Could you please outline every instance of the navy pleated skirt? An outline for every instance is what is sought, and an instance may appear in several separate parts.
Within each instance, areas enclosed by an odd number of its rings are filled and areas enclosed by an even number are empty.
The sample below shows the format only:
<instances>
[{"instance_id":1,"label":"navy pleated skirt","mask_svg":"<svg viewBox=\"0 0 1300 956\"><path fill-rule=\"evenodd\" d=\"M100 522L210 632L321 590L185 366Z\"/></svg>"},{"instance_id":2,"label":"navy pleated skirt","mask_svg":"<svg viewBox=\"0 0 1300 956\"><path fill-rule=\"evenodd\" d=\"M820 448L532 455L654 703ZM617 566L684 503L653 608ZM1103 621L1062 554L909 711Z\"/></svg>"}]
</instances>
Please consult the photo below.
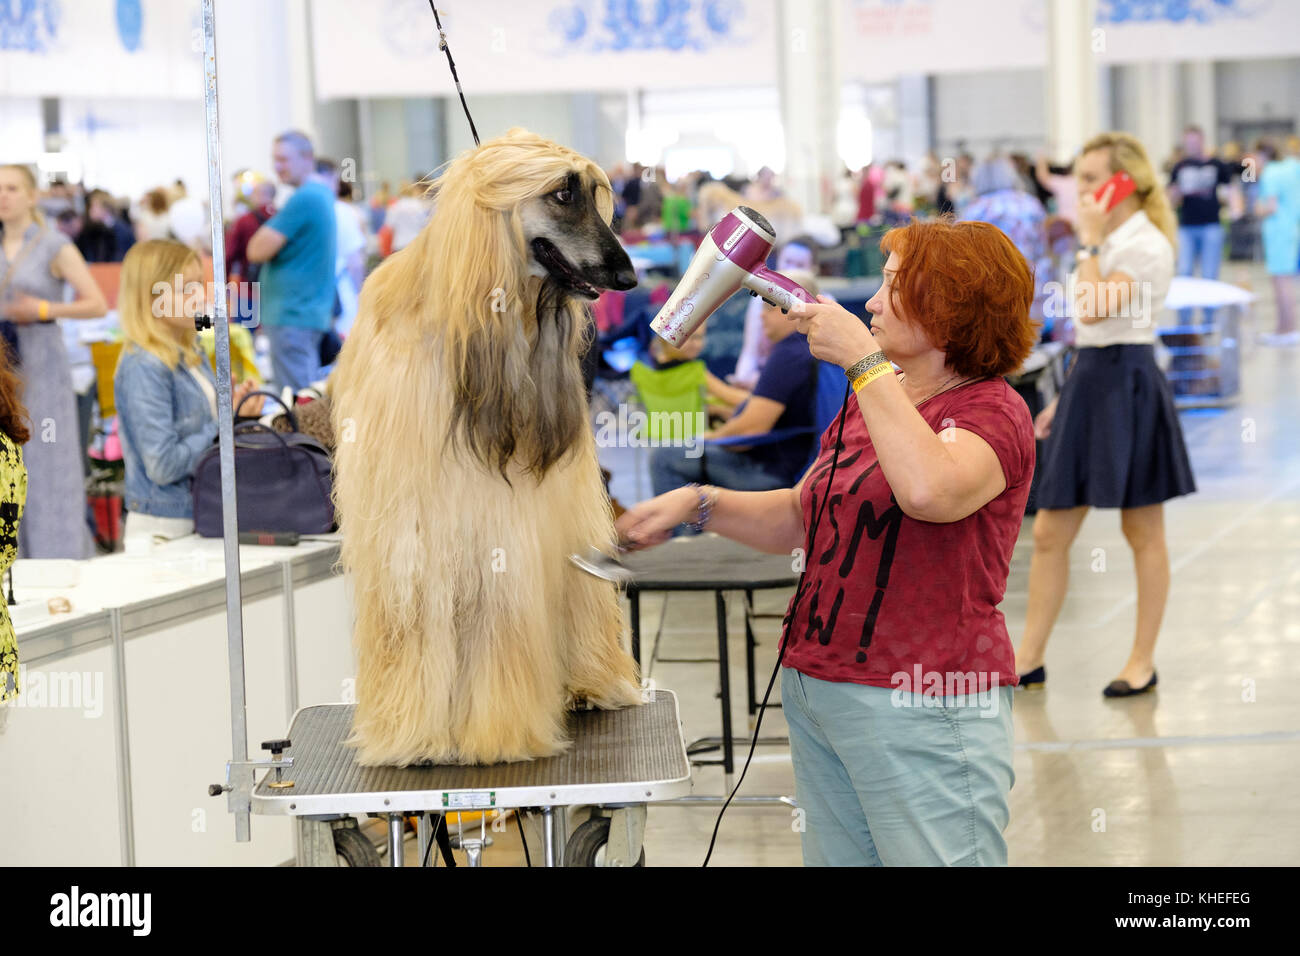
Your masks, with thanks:
<instances>
[{"instance_id":1,"label":"navy pleated skirt","mask_svg":"<svg viewBox=\"0 0 1300 956\"><path fill-rule=\"evenodd\" d=\"M1037 505L1043 509L1063 509L1084 506L1104 508L1137 508L1195 492L1196 488L1169 383L1155 362L1153 345L1125 344L1104 347L1085 347L1076 351L1075 364L1065 382L1041 459Z\"/></svg>"}]
</instances>

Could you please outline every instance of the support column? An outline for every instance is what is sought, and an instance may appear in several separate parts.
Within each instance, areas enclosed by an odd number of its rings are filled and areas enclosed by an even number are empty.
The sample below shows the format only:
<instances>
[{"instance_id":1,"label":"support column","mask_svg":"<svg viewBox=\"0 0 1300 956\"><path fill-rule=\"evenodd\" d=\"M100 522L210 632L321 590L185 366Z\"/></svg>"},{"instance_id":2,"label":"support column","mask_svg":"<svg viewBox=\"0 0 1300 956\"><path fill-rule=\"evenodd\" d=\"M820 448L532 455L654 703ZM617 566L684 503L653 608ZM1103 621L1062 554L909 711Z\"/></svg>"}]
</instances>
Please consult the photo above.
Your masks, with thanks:
<instances>
[{"instance_id":1,"label":"support column","mask_svg":"<svg viewBox=\"0 0 1300 956\"><path fill-rule=\"evenodd\" d=\"M217 33L222 39L218 46L223 169L229 175L247 167L272 176L271 150L275 135L295 127L315 138L317 131L314 116L314 85L311 66L306 0L223 0L214 6ZM232 197L228 182L223 185L226 200Z\"/></svg>"},{"instance_id":2,"label":"support column","mask_svg":"<svg viewBox=\"0 0 1300 956\"><path fill-rule=\"evenodd\" d=\"M828 211L830 186L841 167L837 144L839 93L838 35L836 27L841 5L833 0L777 0L777 61L780 105L786 150L786 166L783 178L787 195L802 206L807 215Z\"/></svg>"},{"instance_id":3,"label":"support column","mask_svg":"<svg viewBox=\"0 0 1300 956\"><path fill-rule=\"evenodd\" d=\"M1184 125L1196 125L1201 127L1205 134L1207 147L1213 151L1220 143L1215 87L1215 72L1213 61L1201 60L1182 64L1182 89L1186 90L1186 100L1183 111Z\"/></svg>"},{"instance_id":4,"label":"support column","mask_svg":"<svg viewBox=\"0 0 1300 956\"><path fill-rule=\"evenodd\" d=\"M1132 69L1136 84L1136 97L1135 122L1131 132L1142 141L1151 160L1158 168L1171 153L1179 137L1180 128L1176 108L1176 64L1169 62L1136 64Z\"/></svg>"},{"instance_id":5,"label":"support column","mask_svg":"<svg viewBox=\"0 0 1300 956\"><path fill-rule=\"evenodd\" d=\"M1105 32L1097 30L1095 22L1095 0L1047 0L1046 116L1048 154L1056 162L1068 162L1086 140L1099 131L1099 53L1104 52Z\"/></svg>"}]
</instances>

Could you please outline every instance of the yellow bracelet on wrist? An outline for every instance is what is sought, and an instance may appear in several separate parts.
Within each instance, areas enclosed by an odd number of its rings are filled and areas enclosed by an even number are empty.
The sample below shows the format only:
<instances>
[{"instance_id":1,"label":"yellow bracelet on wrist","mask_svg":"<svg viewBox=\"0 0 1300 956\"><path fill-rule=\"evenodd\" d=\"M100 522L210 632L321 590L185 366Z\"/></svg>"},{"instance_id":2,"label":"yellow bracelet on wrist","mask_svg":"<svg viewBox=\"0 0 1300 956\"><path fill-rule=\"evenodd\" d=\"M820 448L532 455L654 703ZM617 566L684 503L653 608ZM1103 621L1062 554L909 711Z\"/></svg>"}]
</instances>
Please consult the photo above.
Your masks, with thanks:
<instances>
[{"instance_id":1,"label":"yellow bracelet on wrist","mask_svg":"<svg viewBox=\"0 0 1300 956\"><path fill-rule=\"evenodd\" d=\"M50 303L46 300L40 300L38 306L38 319L41 321L48 321L50 317Z\"/></svg>"},{"instance_id":2,"label":"yellow bracelet on wrist","mask_svg":"<svg viewBox=\"0 0 1300 956\"><path fill-rule=\"evenodd\" d=\"M891 363L885 362L874 366L854 380L851 385L855 394L868 384L876 379L884 376L888 374L893 374L893 369Z\"/></svg>"}]
</instances>

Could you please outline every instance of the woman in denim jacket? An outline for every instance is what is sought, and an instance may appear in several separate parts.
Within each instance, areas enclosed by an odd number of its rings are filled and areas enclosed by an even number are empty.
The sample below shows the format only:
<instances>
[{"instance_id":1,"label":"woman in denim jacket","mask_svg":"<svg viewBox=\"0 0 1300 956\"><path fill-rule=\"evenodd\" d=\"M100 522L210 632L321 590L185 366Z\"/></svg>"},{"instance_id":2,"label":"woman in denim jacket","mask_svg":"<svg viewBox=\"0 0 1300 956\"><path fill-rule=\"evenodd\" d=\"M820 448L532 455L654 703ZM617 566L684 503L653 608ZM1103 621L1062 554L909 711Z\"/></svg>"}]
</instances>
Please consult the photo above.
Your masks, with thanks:
<instances>
[{"instance_id":1,"label":"woman in denim jacket","mask_svg":"<svg viewBox=\"0 0 1300 956\"><path fill-rule=\"evenodd\" d=\"M198 459L212 444L217 434L216 386L212 370L198 347L194 319L206 304L201 263L190 248L171 240L150 240L133 246L123 263L118 306L125 344L113 379L125 470L126 537L178 537L193 532L191 482ZM233 389L235 408L254 385L248 382ZM258 396L244 405L243 411L257 414Z\"/></svg>"}]
</instances>

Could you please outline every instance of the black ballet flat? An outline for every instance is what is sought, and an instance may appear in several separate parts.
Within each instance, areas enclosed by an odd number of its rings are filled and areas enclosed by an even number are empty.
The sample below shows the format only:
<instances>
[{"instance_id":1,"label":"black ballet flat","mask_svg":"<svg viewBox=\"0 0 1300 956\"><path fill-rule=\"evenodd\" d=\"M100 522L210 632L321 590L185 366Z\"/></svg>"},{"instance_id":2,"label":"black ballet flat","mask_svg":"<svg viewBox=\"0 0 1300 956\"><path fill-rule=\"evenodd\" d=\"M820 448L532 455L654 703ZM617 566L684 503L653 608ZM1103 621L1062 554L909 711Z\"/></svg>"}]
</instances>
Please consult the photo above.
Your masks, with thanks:
<instances>
[{"instance_id":1,"label":"black ballet flat","mask_svg":"<svg viewBox=\"0 0 1300 956\"><path fill-rule=\"evenodd\" d=\"M1019 682L1017 686L1020 688L1028 688L1036 686L1041 687L1045 686L1045 666L1040 666L1033 670L1024 674L1019 675Z\"/></svg>"},{"instance_id":2,"label":"black ballet flat","mask_svg":"<svg viewBox=\"0 0 1300 956\"><path fill-rule=\"evenodd\" d=\"M1144 686L1134 689L1127 681L1119 680L1112 681L1103 691L1103 695L1108 698L1118 698L1134 696L1148 692L1156 687L1158 678L1154 670L1151 678Z\"/></svg>"}]
</instances>

